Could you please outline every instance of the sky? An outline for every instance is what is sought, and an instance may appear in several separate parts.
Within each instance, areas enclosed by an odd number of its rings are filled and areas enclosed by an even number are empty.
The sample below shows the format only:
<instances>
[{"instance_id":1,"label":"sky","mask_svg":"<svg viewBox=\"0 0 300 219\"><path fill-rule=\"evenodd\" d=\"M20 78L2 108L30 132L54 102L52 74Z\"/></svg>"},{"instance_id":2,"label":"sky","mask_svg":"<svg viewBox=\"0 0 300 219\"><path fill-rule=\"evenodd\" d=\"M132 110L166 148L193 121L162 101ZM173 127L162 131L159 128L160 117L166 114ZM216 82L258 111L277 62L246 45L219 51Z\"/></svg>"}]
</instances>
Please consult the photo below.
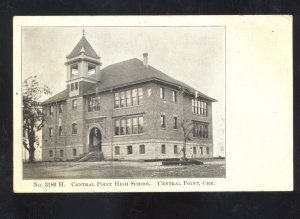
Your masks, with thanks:
<instances>
[{"instance_id":1,"label":"sky","mask_svg":"<svg viewBox=\"0 0 300 219\"><path fill-rule=\"evenodd\" d=\"M219 101L213 103L213 125L214 147L214 156L225 156L225 27L23 27L22 30L22 76L23 80L32 75L37 75L39 83L49 85L53 95L65 89L66 73L66 67L64 64L66 57L72 50L81 38L83 28L87 39L101 58L102 68L111 64L134 58L142 59L142 53L148 52L148 64L178 80L182 81L209 96Z\"/></svg>"}]
</instances>

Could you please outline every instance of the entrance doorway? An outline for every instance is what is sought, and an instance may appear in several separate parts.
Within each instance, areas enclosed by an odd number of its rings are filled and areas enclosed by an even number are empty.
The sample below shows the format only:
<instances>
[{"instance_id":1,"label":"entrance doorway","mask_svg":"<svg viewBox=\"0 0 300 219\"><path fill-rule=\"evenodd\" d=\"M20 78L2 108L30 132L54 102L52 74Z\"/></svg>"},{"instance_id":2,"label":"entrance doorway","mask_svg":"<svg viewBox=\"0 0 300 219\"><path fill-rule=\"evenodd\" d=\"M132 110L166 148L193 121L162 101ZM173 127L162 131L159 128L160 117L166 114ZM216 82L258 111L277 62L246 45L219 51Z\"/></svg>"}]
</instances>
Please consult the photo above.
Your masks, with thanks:
<instances>
[{"instance_id":1,"label":"entrance doorway","mask_svg":"<svg viewBox=\"0 0 300 219\"><path fill-rule=\"evenodd\" d=\"M100 130L97 128L92 128L89 135L89 152L98 151L102 151L102 136Z\"/></svg>"}]
</instances>

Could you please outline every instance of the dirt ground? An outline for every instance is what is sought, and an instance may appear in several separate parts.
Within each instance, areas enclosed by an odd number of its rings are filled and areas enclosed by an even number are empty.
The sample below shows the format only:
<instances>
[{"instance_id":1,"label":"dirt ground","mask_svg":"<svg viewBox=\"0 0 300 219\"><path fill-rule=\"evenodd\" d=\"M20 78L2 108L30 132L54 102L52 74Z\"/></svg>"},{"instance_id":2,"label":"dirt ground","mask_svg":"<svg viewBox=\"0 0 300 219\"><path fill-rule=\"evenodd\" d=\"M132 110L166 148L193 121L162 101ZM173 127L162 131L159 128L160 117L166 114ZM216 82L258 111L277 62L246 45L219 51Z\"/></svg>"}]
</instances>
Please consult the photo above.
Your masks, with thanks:
<instances>
[{"instance_id":1,"label":"dirt ground","mask_svg":"<svg viewBox=\"0 0 300 219\"><path fill-rule=\"evenodd\" d=\"M24 169L23 174L24 179L74 179L72 178L81 179L95 179L118 178L192 178L190 177L201 178L220 178L225 177L225 160L215 159L209 159L205 160L201 160L205 163L202 165L178 166L162 166L161 162L124 161L113 161L91 162L48 162L24 163L23 168Z\"/></svg>"}]
</instances>

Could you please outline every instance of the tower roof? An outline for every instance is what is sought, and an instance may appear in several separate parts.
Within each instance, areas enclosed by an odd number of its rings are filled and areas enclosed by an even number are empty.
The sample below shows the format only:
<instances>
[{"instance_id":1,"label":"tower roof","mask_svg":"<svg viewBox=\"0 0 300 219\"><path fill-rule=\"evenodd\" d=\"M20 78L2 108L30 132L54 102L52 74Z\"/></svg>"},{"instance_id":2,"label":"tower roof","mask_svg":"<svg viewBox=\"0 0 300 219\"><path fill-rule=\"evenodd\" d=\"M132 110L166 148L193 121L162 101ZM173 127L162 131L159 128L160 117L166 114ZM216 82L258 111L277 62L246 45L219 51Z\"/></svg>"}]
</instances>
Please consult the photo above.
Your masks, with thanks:
<instances>
[{"instance_id":1,"label":"tower roof","mask_svg":"<svg viewBox=\"0 0 300 219\"><path fill-rule=\"evenodd\" d=\"M85 37L86 36L82 36L82 38L80 40L69 55L68 54L67 58L72 58L77 56L80 55L81 52L84 52L85 54L86 55L95 58L100 58L90 44Z\"/></svg>"}]
</instances>

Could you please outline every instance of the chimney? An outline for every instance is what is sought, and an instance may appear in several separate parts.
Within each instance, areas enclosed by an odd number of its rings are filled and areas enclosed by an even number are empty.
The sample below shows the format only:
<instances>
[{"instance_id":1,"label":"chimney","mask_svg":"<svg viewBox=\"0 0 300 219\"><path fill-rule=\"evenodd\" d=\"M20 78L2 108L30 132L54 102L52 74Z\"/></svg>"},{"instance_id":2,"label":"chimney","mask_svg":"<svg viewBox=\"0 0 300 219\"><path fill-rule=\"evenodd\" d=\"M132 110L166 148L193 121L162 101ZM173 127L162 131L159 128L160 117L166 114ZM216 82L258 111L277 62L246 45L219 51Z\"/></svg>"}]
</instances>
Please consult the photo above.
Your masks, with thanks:
<instances>
[{"instance_id":1,"label":"chimney","mask_svg":"<svg viewBox=\"0 0 300 219\"><path fill-rule=\"evenodd\" d=\"M148 64L148 53L143 53L143 63L147 68Z\"/></svg>"}]
</instances>

